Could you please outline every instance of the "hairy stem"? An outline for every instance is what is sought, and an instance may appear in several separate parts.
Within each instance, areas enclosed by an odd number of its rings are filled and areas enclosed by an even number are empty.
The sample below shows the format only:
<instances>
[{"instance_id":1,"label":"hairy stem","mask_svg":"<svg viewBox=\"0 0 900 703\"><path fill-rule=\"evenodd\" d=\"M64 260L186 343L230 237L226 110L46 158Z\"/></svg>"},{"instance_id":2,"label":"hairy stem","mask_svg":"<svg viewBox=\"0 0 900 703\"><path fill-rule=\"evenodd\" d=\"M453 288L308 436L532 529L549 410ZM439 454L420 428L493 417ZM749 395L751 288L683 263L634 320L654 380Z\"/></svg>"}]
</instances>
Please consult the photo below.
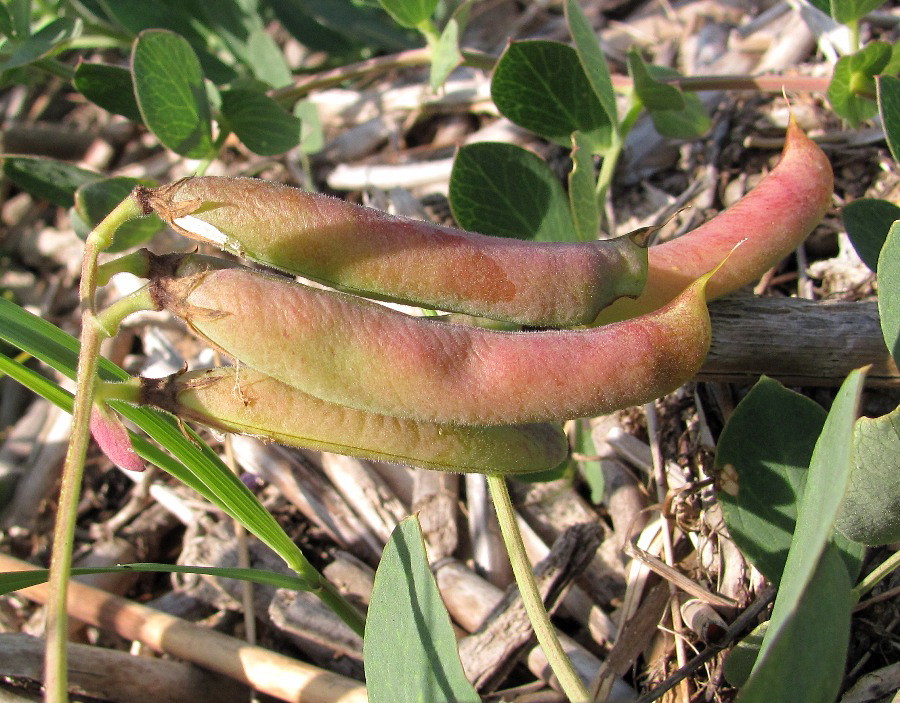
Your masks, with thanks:
<instances>
[{"instance_id":1,"label":"hairy stem","mask_svg":"<svg viewBox=\"0 0 900 703\"><path fill-rule=\"evenodd\" d=\"M519 530L505 479L501 476L487 475L487 481L498 518L502 536L509 556L513 572L528 616L540 645L567 698L573 703L587 703L590 699L583 683L563 649L545 608L526 555L523 541Z\"/></svg>"},{"instance_id":2,"label":"hairy stem","mask_svg":"<svg viewBox=\"0 0 900 703\"><path fill-rule=\"evenodd\" d=\"M79 293L82 315L82 326L73 414L72 433L63 467L60 494L54 533L49 578L50 590L46 628L46 647L45 670L46 700L51 703L61 703L67 700L66 642L67 638L67 587L71 569L75 524L85 459L89 441L89 422L93 401L100 342L106 336L97 323L94 308L97 261L99 253L110 245L116 230L120 224L143 214L137 202L129 197L113 210L86 239Z\"/></svg>"}]
</instances>

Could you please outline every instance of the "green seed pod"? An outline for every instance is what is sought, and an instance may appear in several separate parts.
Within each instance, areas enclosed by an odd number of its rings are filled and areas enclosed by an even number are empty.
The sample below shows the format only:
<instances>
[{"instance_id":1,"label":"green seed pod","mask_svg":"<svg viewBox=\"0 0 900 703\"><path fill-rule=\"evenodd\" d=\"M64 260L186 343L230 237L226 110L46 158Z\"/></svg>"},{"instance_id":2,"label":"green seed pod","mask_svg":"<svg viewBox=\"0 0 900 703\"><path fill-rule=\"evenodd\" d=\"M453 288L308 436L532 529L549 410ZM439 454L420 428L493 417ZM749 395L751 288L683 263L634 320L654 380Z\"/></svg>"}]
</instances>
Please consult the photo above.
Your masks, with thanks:
<instances>
[{"instance_id":1,"label":"green seed pod","mask_svg":"<svg viewBox=\"0 0 900 703\"><path fill-rule=\"evenodd\" d=\"M185 373L164 379L141 379L141 403L158 406L181 417L219 430L251 435L286 445L320 450L438 470L509 475L552 469L565 459L568 449L566 437L558 425L541 423L489 427L481 426L453 426L420 422L355 410L320 400L246 367L240 366Z\"/></svg>"},{"instance_id":2,"label":"green seed pod","mask_svg":"<svg viewBox=\"0 0 900 703\"><path fill-rule=\"evenodd\" d=\"M311 279L339 290L381 300L405 303L540 327L565 327L589 324L603 308L622 296L638 296L646 279L647 257L644 231L610 240L575 243L538 243L483 235L398 217L336 199L261 180L242 178L196 177L155 189L137 188L134 194L147 212L154 211L180 233L279 270Z\"/></svg>"},{"instance_id":3,"label":"green seed pod","mask_svg":"<svg viewBox=\"0 0 900 703\"><path fill-rule=\"evenodd\" d=\"M194 331L219 349L263 373L319 398L362 410L432 422L479 425L561 420L596 415L650 401L676 388L694 375L709 349L710 327L703 290L712 272L700 278L667 307L639 318L594 329L530 332L505 332L455 325L426 318L416 318L352 296L312 288L240 267L157 279L149 284L154 303L185 319Z\"/></svg>"}]
</instances>

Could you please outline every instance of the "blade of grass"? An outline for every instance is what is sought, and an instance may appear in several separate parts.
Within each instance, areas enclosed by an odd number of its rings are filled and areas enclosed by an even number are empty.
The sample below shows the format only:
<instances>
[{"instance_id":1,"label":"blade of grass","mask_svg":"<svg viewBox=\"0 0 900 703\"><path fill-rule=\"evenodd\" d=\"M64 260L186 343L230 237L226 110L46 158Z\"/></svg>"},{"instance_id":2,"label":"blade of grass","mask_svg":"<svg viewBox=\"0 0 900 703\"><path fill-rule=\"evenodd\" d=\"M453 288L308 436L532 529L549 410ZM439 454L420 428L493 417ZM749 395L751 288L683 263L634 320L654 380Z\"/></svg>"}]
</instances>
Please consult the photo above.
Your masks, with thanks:
<instances>
[{"instance_id":1,"label":"blade of grass","mask_svg":"<svg viewBox=\"0 0 900 703\"><path fill-rule=\"evenodd\" d=\"M306 582L301 578L258 569L225 567L209 567L189 565L175 565L155 563L133 563L107 567L73 567L70 572L73 576L134 571L146 573L185 573L216 576L298 591L308 590ZM37 569L25 571L8 572L0 574L0 595L46 582L49 575L49 569Z\"/></svg>"},{"instance_id":2,"label":"blade of grass","mask_svg":"<svg viewBox=\"0 0 900 703\"><path fill-rule=\"evenodd\" d=\"M181 426L170 416L155 409L136 407L112 400L109 405L173 454L173 458L142 438L132 434L132 442L137 453L183 482L243 525L278 554L292 570L308 580L311 589L333 608L352 628L361 633L365 619L345 601L306 559L300 550L256 498L195 433ZM78 347L77 340L45 320L32 315L10 301L0 298L0 338L32 355L69 378L74 378ZM71 411L71 395L35 372L7 358L0 361L0 369L67 411ZM100 378L110 381L123 381L129 378L128 373L100 356L98 367Z\"/></svg>"}]
</instances>

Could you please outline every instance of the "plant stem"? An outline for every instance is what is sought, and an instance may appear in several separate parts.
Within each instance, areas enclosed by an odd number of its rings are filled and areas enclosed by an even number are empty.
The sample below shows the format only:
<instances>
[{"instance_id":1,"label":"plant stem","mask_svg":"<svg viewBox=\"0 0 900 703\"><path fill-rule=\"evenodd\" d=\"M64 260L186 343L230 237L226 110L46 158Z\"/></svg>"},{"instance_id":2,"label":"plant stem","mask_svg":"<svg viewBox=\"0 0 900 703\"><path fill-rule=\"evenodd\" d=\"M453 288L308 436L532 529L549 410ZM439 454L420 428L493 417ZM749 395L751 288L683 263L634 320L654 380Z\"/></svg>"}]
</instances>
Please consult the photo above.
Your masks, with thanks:
<instances>
[{"instance_id":1,"label":"plant stem","mask_svg":"<svg viewBox=\"0 0 900 703\"><path fill-rule=\"evenodd\" d=\"M599 212L605 213L607 195L612 182L615 169L625 141L625 137L633 126L643 107L640 100L633 96L630 107L615 131L612 144L603 157L597 181L596 194Z\"/></svg>"},{"instance_id":2,"label":"plant stem","mask_svg":"<svg viewBox=\"0 0 900 703\"><path fill-rule=\"evenodd\" d=\"M62 703L67 700L66 642L67 638L67 589L71 568L75 523L86 454L89 442L89 421L92 407L100 343L105 334L97 324L94 311L97 259L100 252L109 246L119 224L143 214L137 202L129 197L114 209L86 239L79 293L82 316L82 326L73 414L72 432L63 467L60 494L54 533L49 578L50 595L47 604L45 675L46 700L51 703Z\"/></svg>"},{"instance_id":3,"label":"plant stem","mask_svg":"<svg viewBox=\"0 0 900 703\"><path fill-rule=\"evenodd\" d=\"M900 566L900 550L898 550L862 579L852 591L853 594L857 601L889 574Z\"/></svg>"},{"instance_id":4,"label":"plant stem","mask_svg":"<svg viewBox=\"0 0 900 703\"><path fill-rule=\"evenodd\" d=\"M501 476L487 475L487 482L496 511L502 535L525 609L540 645L567 698L573 703L586 703L591 700L583 683L563 649L545 608L526 555L523 541L519 530L505 479Z\"/></svg>"},{"instance_id":5,"label":"plant stem","mask_svg":"<svg viewBox=\"0 0 900 703\"><path fill-rule=\"evenodd\" d=\"M366 617L345 598L333 584L320 574L318 587L311 592L317 597L359 636L364 637Z\"/></svg>"}]
</instances>

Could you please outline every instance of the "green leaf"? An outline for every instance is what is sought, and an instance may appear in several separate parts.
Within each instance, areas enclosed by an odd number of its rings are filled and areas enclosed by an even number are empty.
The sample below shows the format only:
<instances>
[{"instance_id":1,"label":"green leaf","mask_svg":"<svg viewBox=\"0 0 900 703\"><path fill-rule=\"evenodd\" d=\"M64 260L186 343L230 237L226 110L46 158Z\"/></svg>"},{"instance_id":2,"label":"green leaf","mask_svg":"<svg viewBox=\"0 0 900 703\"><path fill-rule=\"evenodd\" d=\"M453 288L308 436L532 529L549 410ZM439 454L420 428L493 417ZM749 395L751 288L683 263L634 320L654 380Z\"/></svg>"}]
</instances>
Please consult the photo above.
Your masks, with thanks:
<instances>
[{"instance_id":1,"label":"green leaf","mask_svg":"<svg viewBox=\"0 0 900 703\"><path fill-rule=\"evenodd\" d=\"M768 627L768 620L756 626L753 631L736 644L726 657L723 663L723 675L730 685L739 688L743 687L749 679L763 640Z\"/></svg>"},{"instance_id":2,"label":"green leaf","mask_svg":"<svg viewBox=\"0 0 900 703\"><path fill-rule=\"evenodd\" d=\"M879 109L888 145L895 161L900 162L900 78L886 75L876 77L876 84ZM894 54L900 54L900 51L895 50Z\"/></svg>"},{"instance_id":3,"label":"green leaf","mask_svg":"<svg viewBox=\"0 0 900 703\"><path fill-rule=\"evenodd\" d=\"M0 35L9 38L14 36L15 30L13 19L6 5L0 4Z\"/></svg>"},{"instance_id":4,"label":"green leaf","mask_svg":"<svg viewBox=\"0 0 900 703\"><path fill-rule=\"evenodd\" d=\"M864 368L850 373L837 394L814 450L804 492L799 506L796 526L775 602L769 628L763 643L757 668L778 665L764 663L783 659L785 641L794 642L794 615L806 607L813 608L820 627L830 626L832 613L829 608L838 609L839 603L827 601L831 592L833 598L849 598L849 575L845 565L834 552L840 567L831 566L830 547L826 550L834 530L834 525L846 493L853 461L853 431L865 375ZM846 589L843 583L833 584L822 594L821 589L825 579L846 580ZM816 701L831 700L827 697L807 699ZM834 679L825 676L823 684ZM777 696L765 700L781 700ZM822 581L815 583L814 576ZM753 684L753 675L748 687Z\"/></svg>"},{"instance_id":5,"label":"green leaf","mask_svg":"<svg viewBox=\"0 0 900 703\"><path fill-rule=\"evenodd\" d=\"M675 86L660 82L652 75L647 65L636 48L631 46L627 54L627 68L633 82L633 89L643 105L648 111L661 110L679 110L684 108L684 97L680 90Z\"/></svg>"},{"instance_id":6,"label":"green leaf","mask_svg":"<svg viewBox=\"0 0 900 703\"><path fill-rule=\"evenodd\" d=\"M544 161L529 151L511 144L483 142L463 146L457 154L450 177L449 196L452 212L457 222L462 228L492 235L539 241L575 241L576 237L565 195L559 182Z\"/></svg>"},{"instance_id":7,"label":"green leaf","mask_svg":"<svg viewBox=\"0 0 900 703\"><path fill-rule=\"evenodd\" d=\"M162 144L178 154L192 158L204 158L212 153L210 110L200 65L189 43L177 34L166 30L144 30L134 44L131 57L135 96L144 122Z\"/></svg>"},{"instance_id":8,"label":"green leaf","mask_svg":"<svg viewBox=\"0 0 900 703\"><path fill-rule=\"evenodd\" d=\"M432 91L436 91L446 80L450 74L462 61L462 56L459 50L458 42L459 36L459 24L455 18L451 18L445 26L438 40L431 47L430 86Z\"/></svg>"},{"instance_id":9,"label":"green leaf","mask_svg":"<svg viewBox=\"0 0 900 703\"><path fill-rule=\"evenodd\" d=\"M573 166L569 176L569 197L571 213L577 238L582 241L597 240L600 223L599 210L596 192L596 177L590 141L580 131L572 134L572 156Z\"/></svg>"},{"instance_id":10,"label":"green leaf","mask_svg":"<svg viewBox=\"0 0 900 703\"><path fill-rule=\"evenodd\" d=\"M669 138L686 140L695 139L708 131L711 125L710 119L700 98L695 93L688 93L684 95L685 107L681 110L655 110L650 112L650 116L656 130L661 135Z\"/></svg>"},{"instance_id":11,"label":"green leaf","mask_svg":"<svg viewBox=\"0 0 900 703\"><path fill-rule=\"evenodd\" d=\"M879 293L878 298L878 306L882 331L885 343L895 361L900 362L900 220L893 223L881 251L878 262L876 275Z\"/></svg>"},{"instance_id":12,"label":"green leaf","mask_svg":"<svg viewBox=\"0 0 900 703\"><path fill-rule=\"evenodd\" d=\"M512 42L501 56L494 71L491 87L492 97L501 113L515 123L557 144L568 147L572 132L580 131L589 138L594 150L600 152L610 145L612 126L606 111L598 99L574 49L562 43L542 40Z\"/></svg>"},{"instance_id":13,"label":"green leaf","mask_svg":"<svg viewBox=\"0 0 900 703\"><path fill-rule=\"evenodd\" d=\"M578 0L566 0L565 7L565 15L579 61L595 94L603 108L611 125L617 125L618 121L616 100L606 59L601 50L596 35L579 7Z\"/></svg>"},{"instance_id":14,"label":"green leaf","mask_svg":"<svg viewBox=\"0 0 900 703\"><path fill-rule=\"evenodd\" d=\"M300 150L306 154L313 154L321 150L324 145L324 135L318 115L316 104L312 101L306 100L297 103L294 107L294 114L301 122L301 129Z\"/></svg>"},{"instance_id":15,"label":"green leaf","mask_svg":"<svg viewBox=\"0 0 900 703\"><path fill-rule=\"evenodd\" d=\"M133 563L107 567L72 567L71 572L72 576L112 573L134 572L147 573L186 573L234 579L273 587L294 590L308 590L308 586L302 579L292 576L259 569L224 567L212 567L185 565L175 565L156 563ZM49 569L36 569L32 570L0 573L0 595L46 582L49 574Z\"/></svg>"},{"instance_id":16,"label":"green leaf","mask_svg":"<svg viewBox=\"0 0 900 703\"><path fill-rule=\"evenodd\" d=\"M122 201L128 196L135 186L140 185L152 186L157 184L128 177L115 177L93 181L82 186L75 192L75 211L84 229L75 228L77 233L83 238ZM104 251L114 253L142 244L164 229L165 224L154 214L147 217L126 221L116 230L112 245Z\"/></svg>"},{"instance_id":17,"label":"green leaf","mask_svg":"<svg viewBox=\"0 0 900 703\"><path fill-rule=\"evenodd\" d=\"M31 0L10 0L10 2L5 3L8 8L12 23L15 37L27 37L30 33L31 9Z\"/></svg>"},{"instance_id":18,"label":"green leaf","mask_svg":"<svg viewBox=\"0 0 900 703\"><path fill-rule=\"evenodd\" d=\"M263 27L252 31L247 38L246 47L247 61L256 77L275 89L292 84L292 73L279 46Z\"/></svg>"},{"instance_id":19,"label":"green leaf","mask_svg":"<svg viewBox=\"0 0 900 703\"><path fill-rule=\"evenodd\" d=\"M385 13L375 6L330 0L266 0L284 27L303 44L311 49L326 51L333 54L345 52L361 45L373 48L395 51L413 47L419 38L416 34L400 27Z\"/></svg>"},{"instance_id":20,"label":"green leaf","mask_svg":"<svg viewBox=\"0 0 900 703\"><path fill-rule=\"evenodd\" d=\"M219 48L221 44L214 30L204 25L197 8L187 3L174 2L170 0L115 0L115 2L104 2L104 6L112 17L134 37L146 30L169 30L188 41L202 66L204 74L217 83L226 83L236 79L236 73L233 67L226 64L212 52L211 47Z\"/></svg>"},{"instance_id":21,"label":"green leaf","mask_svg":"<svg viewBox=\"0 0 900 703\"><path fill-rule=\"evenodd\" d=\"M465 677L456 647L456 641L449 617L429 567L417 518L413 516L402 521L394 530L385 548L377 570L366 624L363 652L368 696L371 703L434 703L480 701L479 696Z\"/></svg>"},{"instance_id":22,"label":"green leaf","mask_svg":"<svg viewBox=\"0 0 900 703\"><path fill-rule=\"evenodd\" d=\"M229 127L251 151L261 155L274 155L283 153L296 146L301 140L301 123L299 119L288 112L272 99L262 93L250 90L237 89L221 92L221 111Z\"/></svg>"},{"instance_id":23,"label":"green leaf","mask_svg":"<svg viewBox=\"0 0 900 703\"><path fill-rule=\"evenodd\" d=\"M15 45L7 59L0 64L0 71L4 71L30 64L59 50L64 42L80 32L81 25L80 21L69 17L61 17L48 23L36 32Z\"/></svg>"},{"instance_id":24,"label":"green leaf","mask_svg":"<svg viewBox=\"0 0 900 703\"><path fill-rule=\"evenodd\" d=\"M656 87L645 86L645 90L654 95L654 102L669 103L671 95L664 89L674 89L681 97L681 106L676 108L648 107L656 131L663 136L675 139L693 139L705 133L709 129L711 122L699 97L693 93L682 93L676 86L658 82L662 79L677 78L680 74L676 71L666 67L651 65L643 65L649 77ZM662 97L665 91L669 97Z\"/></svg>"},{"instance_id":25,"label":"green leaf","mask_svg":"<svg viewBox=\"0 0 900 703\"><path fill-rule=\"evenodd\" d=\"M99 63L80 63L76 68L73 80L74 87L90 101L110 112L121 115L137 123L141 123L142 119L134 94L131 72L122 67Z\"/></svg>"},{"instance_id":26,"label":"green leaf","mask_svg":"<svg viewBox=\"0 0 900 703\"><path fill-rule=\"evenodd\" d=\"M785 388L775 380L763 377L736 407L722 433L717 448L715 463L720 476L718 498L729 533L742 552L769 581L777 585L781 579L797 518L797 507L806 483L807 471L816 442L821 433L827 414L818 404L806 397Z\"/></svg>"},{"instance_id":27,"label":"green leaf","mask_svg":"<svg viewBox=\"0 0 900 703\"><path fill-rule=\"evenodd\" d=\"M827 703L835 700L841 687L849 642L851 610L854 603L850 580L836 549L831 545L826 545L821 555L813 564L814 572L793 606L788 610L779 610L778 600L765 636L762 650L748 682L737 698L738 703Z\"/></svg>"},{"instance_id":28,"label":"green leaf","mask_svg":"<svg viewBox=\"0 0 900 703\"><path fill-rule=\"evenodd\" d=\"M848 24L862 18L867 14L875 10L884 4L885 0L830 0L830 14L836 21L842 24Z\"/></svg>"},{"instance_id":29,"label":"green leaf","mask_svg":"<svg viewBox=\"0 0 900 703\"><path fill-rule=\"evenodd\" d=\"M593 504L598 505L603 502L605 495L605 480L602 467L602 460L590 459L578 459L577 465L590 490L590 499ZM590 425L587 420L581 419L574 424L573 450L585 457L597 457L597 450L593 441Z\"/></svg>"},{"instance_id":30,"label":"green leaf","mask_svg":"<svg viewBox=\"0 0 900 703\"><path fill-rule=\"evenodd\" d=\"M861 418L857 421L854 433L854 466L850 479L850 484L835 528L850 539L871 546L877 546L900 541L900 406L889 414L879 418Z\"/></svg>"},{"instance_id":31,"label":"green leaf","mask_svg":"<svg viewBox=\"0 0 900 703\"><path fill-rule=\"evenodd\" d=\"M71 207L74 202L74 194L77 188L84 184L99 178L98 174L78 167L69 163L41 157L16 156L4 158L3 171L4 176L21 188L36 197L47 200L61 207Z\"/></svg>"},{"instance_id":32,"label":"green leaf","mask_svg":"<svg viewBox=\"0 0 900 703\"><path fill-rule=\"evenodd\" d=\"M417 28L432 16L437 5L437 0L379 0L379 4L401 26L409 28Z\"/></svg>"},{"instance_id":33,"label":"green leaf","mask_svg":"<svg viewBox=\"0 0 900 703\"><path fill-rule=\"evenodd\" d=\"M895 220L900 219L900 207L885 200L864 198L849 203L842 209L841 217L854 248L862 261L873 271L877 269L878 258L892 224Z\"/></svg>"},{"instance_id":34,"label":"green leaf","mask_svg":"<svg viewBox=\"0 0 900 703\"><path fill-rule=\"evenodd\" d=\"M874 99L876 90L874 77L890 62L892 52L891 45L884 42L872 42L853 55L841 57L835 64L832 79L827 90L827 97L834 112L855 126L864 120L872 118L877 114L878 108Z\"/></svg>"}]
</instances>

